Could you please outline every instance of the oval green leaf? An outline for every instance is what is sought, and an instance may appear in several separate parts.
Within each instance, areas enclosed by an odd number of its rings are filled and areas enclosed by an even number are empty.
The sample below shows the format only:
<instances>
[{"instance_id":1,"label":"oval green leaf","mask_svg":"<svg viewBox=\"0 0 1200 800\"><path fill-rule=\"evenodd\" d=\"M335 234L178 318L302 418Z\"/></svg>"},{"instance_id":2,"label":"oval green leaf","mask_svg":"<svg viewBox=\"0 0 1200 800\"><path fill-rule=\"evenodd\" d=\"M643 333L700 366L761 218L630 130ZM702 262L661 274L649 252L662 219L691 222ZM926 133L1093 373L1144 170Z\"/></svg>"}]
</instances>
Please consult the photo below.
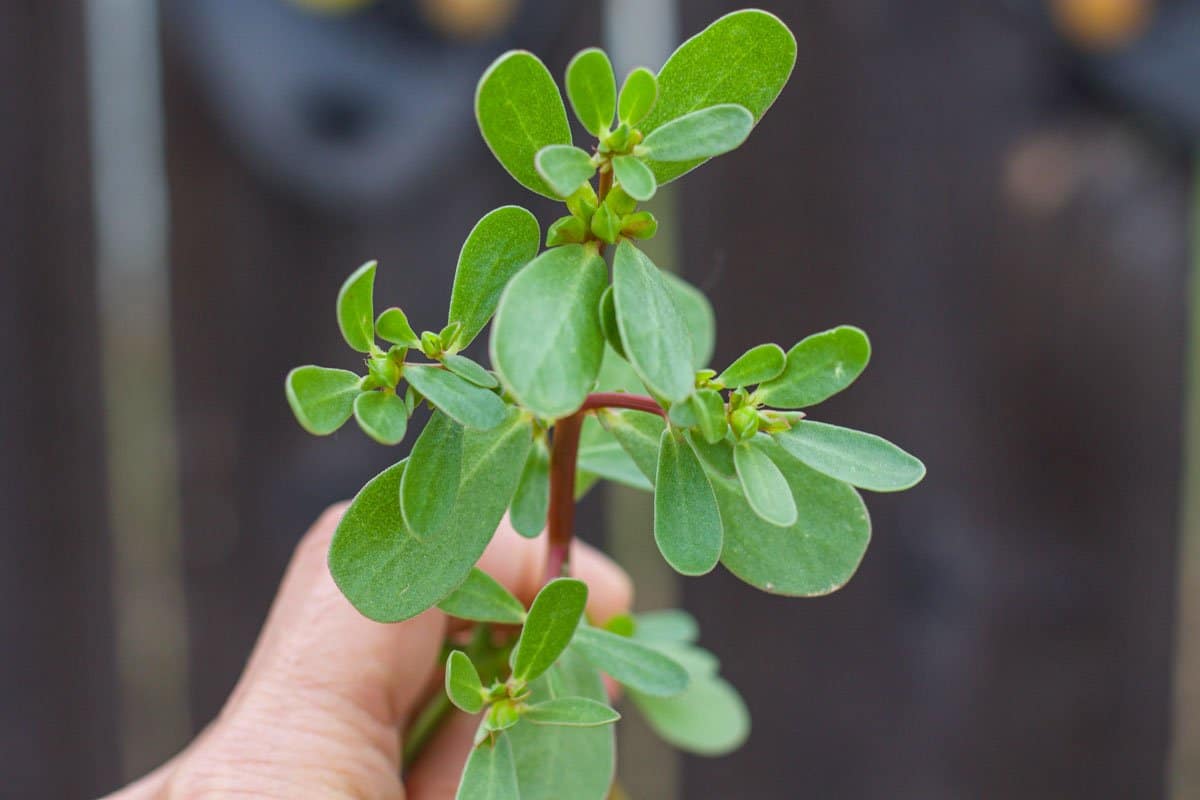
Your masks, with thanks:
<instances>
[{"instance_id":1,"label":"oval green leaf","mask_svg":"<svg viewBox=\"0 0 1200 800\"><path fill-rule=\"evenodd\" d=\"M315 435L328 435L340 428L353 414L355 401L359 393L360 377L352 372L309 365L296 368L290 371L285 382L285 393L289 404L297 420L306 431Z\"/></svg>"},{"instance_id":2,"label":"oval green leaf","mask_svg":"<svg viewBox=\"0 0 1200 800\"><path fill-rule=\"evenodd\" d=\"M633 198L640 201L647 201L654 196L657 186L653 172L639 158L632 156L618 156L613 159L614 175L620 186Z\"/></svg>"},{"instance_id":3,"label":"oval green leaf","mask_svg":"<svg viewBox=\"0 0 1200 800\"><path fill-rule=\"evenodd\" d=\"M531 449L510 508L510 521L514 529L521 535L528 538L535 538L545 529L547 517L549 494L549 457L544 441L538 439Z\"/></svg>"},{"instance_id":4,"label":"oval green leaf","mask_svg":"<svg viewBox=\"0 0 1200 800\"><path fill-rule=\"evenodd\" d=\"M871 351L869 340L863 330L850 326L842 326L804 338L787 352L785 370L776 378L759 386L756 393L760 400L768 405L780 408L803 408L817 404L845 389L863 372L869 360Z\"/></svg>"},{"instance_id":5,"label":"oval green leaf","mask_svg":"<svg viewBox=\"0 0 1200 800\"><path fill-rule=\"evenodd\" d=\"M668 59L658 74L658 100L649 116L641 123L640 129L648 133L685 114L714 104L733 103L748 109L756 121L760 120L779 94L791 74L796 58L796 38L775 15L759 10L741 10L722 17L682 44ZM676 178L704 162L699 159L687 162L651 164L660 185Z\"/></svg>"},{"instance_id":6,"label":"oval green leaf","mask_svg":"<svg viewBox=\"0 0 1200 800\"><path fill-rule=\"evenodd\" d=\"M654 536L660 551L669 565L682 575L695 576L709 573L719 561L723 536L721 518L713 490L699 460L688 443L682 436L667 430L662 433L654 497Z\"/></svg>"},{"instance_id":7,"label":"oval green leaf","mask_svg":"<svg viewBox=\"0 0 1200 800\"><path fill-rule=\"evenodd\" d=\"M487 739L473 748L468 758L456 795L456 800L523 800L518 784L516 768L511 745L506 734Z\"/></svg>"},{"instance_id":8,"label":"oval green leaf","mask_svg":"<svg viewBox=\"0 0 1200 800\"><path fill-rule=\"evenodd\" d=\"M596 167L587 153L581 149L568 145L551 145L538 151L535 157L535 164L538 173L552 190L562 199L572 194L595 173Z\"/></svg>"},{"instance_id":9,"label":"oval green leaf","mask_svg":"<svg viewBox=\"0 0 1200 800\"><path fill-rule=\"evenodd\" d=\"M613 120L616 108L616 89L614 72L608 57L601 49L589 48L578 53L569 63L566 71L565 82L568 98L577 118L588 132L598 137L607 132Z\"/></svg>"},{"instance_id":10,"label":"oval green leaf","mask_svg":"<svg viewBox=\"0 0 1200 800\"><path fill-rule=\"evenodd\" d=\"M354 415L362 430L373 439L383 445L397 445L405 438L408 418L408 410L403 400L390 390L378 390L360 393L354 402Z\"/></svg>"},{"instance_id":11,"label":"oval green leaf","mask_svg":"<svg viewBox=\"0 0 1200 800\"><path fill-rule=\"evenodd\" d=\"M653 108L657 99L658 91L657 81L653 73L645 67L638 67L629 73L622 86L618 102L618 115L621 121L633 126L642 121Z\"/></svg>"},{"instance_id":12,"label":"oval green leaf","mask_svg":"<svg viewBox=\"0 0 1200 800\"><path fill-rule=\"evenodd\" d=\"M565 108L553 77L537 57L526 51L509 51L498 58L481 77L475 95L475 113L483 138L502 166L520 183L531 190L552 199L559 199L537 172L534 161L537 152L546 146L571 144L571 134Z\"/></svg>"},{"instance_id":13,"label":"oval green leaf","mask_svg":"<svg viewBox=\"0 0 1200 800\"><path fill-rule=\"evenodd\" d=\"M688 673L682 666L662 653L639 641L586 625L581 625L576 633L574 646L587 661L626 687L653 696L669 696L678 694L686 689L688 682Z\"/></svg>"},{"instance_id":14,"label":"oval green leaf","mask_svg":"<svg viewBox=\"0 0 1200 800\"><path fill-rule=\"evenodd\" d=\"M445 665L444 684L446 694L454 706L469 714L479 713L484 705L484 690L478 672L469 657L463 651L455 650L450 653Z\"/></svg>"},{"instance_id":15,"label":"oval green leaf","mask_svg":"<svg viewBox=\"0 0 1200 800\"><path fill-rule=\"evenodd\" d=\"M467 577L457 589L437 605L441 610L453 616L468 620L504 624L519 624L525 619L525 610L522 604L498 582L488 574L477 568L472 568Z\"/></svg>"},{"instance_id":16,"label":"oval green leaf","mask_svg":"<svg viewBox=\"0 0 1200 800\"><path fill-rule=\"evenodd\" d=\"M501 297L491 336L491 360L506 388L521 405L543 417L558 418L576 411L594 384L604 355L604 339L599 320L599 300L607 284L607 268L593 250L581 245L567 245L543 252L513 278Z\"/></svg>"},{"instance_id":17,"label":"oval green leaf","mask_svg":"<svg viewBox=\"0 0 1200 800\"><path fill-rule=\"evenodd\" d=\"M635 152L644 152L646 157L656 162L682 162L707 159L734 150L744 142L754 125L754 118L750 111L736 104L720 104L692 112L669 122L649 134Z\"/></svg>"},{"instance_id":18,"label":"oval green leaf","mask_svg":"<svg viewBox=\"0 0 1200 800\"><path fill-rule=\"evenodd\" d=\"M386 341L407 347L420 347L420 339L411 326L405 313L400 308L392 307L381 313L375 323L375 331L378 336Z\"/></svg>"},{"instance_id":19,"label":"oval green leaf","mask_svg":"<svg viewBox=\"0 0 1200 800\"><path fill-rule=\"evenodd\" d=\"M783 349L776 344L763 344L752 348L737 359L716 378L717 382L729 388L736 388L763 383L779 376L784 370L787 358Z\"/></svg>"},{"instance_id":20,"label":"oval green leaf","mask_svg":"<svg viewBox=\"0 0 1200 800\"><path fill-rule=\"evenodd\" d=\"M373 287L376 269L376 262L372 261L364 264L349 276L340 288L337 299L337 316L339 327L346 342L354 350L364 353L370 352L374 339Z\"/></svg>"},{"instance_id":21,"label":"oval green leaf","mask_svg":"<svg viewBox=\"0 0 1200 800\"><path fill-rule=\"evenodd\" d=\"M733 450L735 468L744 494L750 506L763 520L780 527L789 527L797 521L797 510L795 500L781 471L767 454L761 443L770 440L764 433L749 440L737 443Z\"/></svg>"},{"instance_id":22,"label":"oval green leaf","mask_svg":"<svg viewBox=\"0 0 1200 800\"><path fill-rule=\"evenodd\" d=\"M505 420L506 406L502 399L494 392L471 383L446 369L430 365L410 365L405 368L404 375L408 382L433 405L460 424L475 429L486 430L496 426Z\"/></svg>"},{"instance_id":23,"label":"oval green leaf","mask_svg":"<svg viewBox=\"0 0 1200 800\"><path fill-rule=\"evenodd\" d=\"M532 680L550 668L570 643L584 611L587 598L587 586L581 581L568 578L558 578L547 583L537 595L529 611L511 659L513 677L519 680Z\"/></svg>"},{"instance_id":24,"label":"oval green leaf","mask_svg":"<svg viewBox=\"0 0 1200 800\"><path fill-rule=\"evenodd\" d=\"M601 297L599 315L602 330L609 346L620 356L624 358L624 349L620 339L620 335L613 298L612 285L606 287Z\"/></svg>"},{"instance_id":25,"label":"oval green leaf","mask_svg":"<svg viewBox=\"0 0 1200 800\"><path fill-rule=\"evenodd\" d=\"M454 506L458 495L462 462L464 428L444 413L434 412L414 444L408 460L408 465L400 485L400 506L405 524L415 536L427 536L437 531Z\"/></svg>"},{"instance_id":26,"label":"oval green leaf","mask_svg":"<svg viewBox=\"0 0 1200 800\"><path fill-rule=\"evenodd\" d=\"M487 389L496 388L499 384L497 379L482 366L470 358L457 354L446 354L442 360L443 365L452 373L477 386Z\"/></svg>"},{"instance_id":27,"label":"oval green leaf","mask_svg":"<svg viewBox=\"0 0 1200 800\"><path fill-rule=\"evenodd\" d=\"M715 348L716 326L715 314L711 304L703 292L683 279L671 273L663 272L663 277L679 310L683 316L692 339L693 351L692 366L696 369L701 369L707 366Z\"/></svg>"},{"instance_id":28,"label":"oval green leaf","mask_svg":"<svg viewBox=\"0 0 1200 800\"><path fill-rule=\"evenodd\" d=\"M737 692L727 681L715 676L700 677L693 677L687 691L672 697L654 697L631 691L630 698L656 733L671 745L690 753L709 757L725 755L739 748L749 736L750 718L745 703Z\"/></svg>"},{"instance_id":29,"label":"oval green leaf","mask_svg":"<svg viewBox=\"0 0 1200 800\"><path fill-rule=\"evenodd\" d=\"M659 270L644 253L625 240L618 245L613 265L613 289L618 324L628 361L651 392L673 403L685 399L694 389L693 344L688 326Z\"/></svg>"},{"instance_id":30,"label":"oval green leaf","mask_svg":"<svg viewBox=\"0 0 1200 800\"><path fill-rule=\"evenodd\" d=\"M494 209L477 222L464 243L458 259L447 321L460 323L460 328L452 341L444 342L447 348L456 351L466 347L487 324L495 310L501 293L512 276L537 255L540 239L540 230L536 218L524 208L512 205Z\"/></svg>"},{"instance_id":31,"label":"oval green leaf","mask_svg":"<svg viewBox=\"0 0 1200 800\"><path fill-rule=\"evenodd\" d=\"M711 389L698 389L689 400L697 421L697 428L705 442L712 444L720 441L725 437L728 430L728 422L725 403L720 393Z\"/></svg>"},{"instance_id":32,"label":"oval green leaf","mask_svg":"<svg viewBox=\"0 0 1200 800\"><path fill-rule=\"evenodd\" d=\"M788 431L776 435L775 439L784 450L810 467L824 474L863 489L881 492L901 491L910 488L920 482L925 474L925 467L920 460L879 436L851 429L804 419Z\"/></svg>"},{"instance_id":33,"label":"oval green leaf","mask_svg":"<svg viewBox=\"0 0 1200 800\"><path fill-rule=\"evenodd\" d=\"M522 717L533 724L569 727L594 727L612 724L620 719L620 714L606 704L584 697L562 697L530 705Z\"/></svg>"}]
</instances>

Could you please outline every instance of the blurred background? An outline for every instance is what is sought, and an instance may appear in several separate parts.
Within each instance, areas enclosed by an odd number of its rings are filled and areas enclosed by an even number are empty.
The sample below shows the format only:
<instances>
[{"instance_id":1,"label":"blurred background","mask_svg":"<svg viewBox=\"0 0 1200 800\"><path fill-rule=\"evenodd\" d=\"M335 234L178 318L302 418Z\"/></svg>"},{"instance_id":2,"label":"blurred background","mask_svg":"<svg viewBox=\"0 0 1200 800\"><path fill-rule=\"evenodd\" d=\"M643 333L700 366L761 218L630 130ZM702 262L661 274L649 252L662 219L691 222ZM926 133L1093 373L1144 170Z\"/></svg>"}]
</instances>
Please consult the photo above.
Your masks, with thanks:
<instances>
[{"instance_id":1,"label":"blurred background","mask_svg":"<svg viewBox=\"0 0 1200 800\"><path fill-rule=\"evenodd\" d=\"M621 728L620 774L632 798L1200 798L1200 384L1192 379L1193 144L1200 140L1200 2L1175 0L793 0L763 3L798 35L796 74L747 147L707 165L655 200L663 225L654 256L709 292L718 313L718 367L758 341L791 342L840 322L863 326L876 345L872 367L821 418L880 433L925 459L930 475L914 492L868 497L876 534L859 575L840 593L814 601L766 597L724 573L679 583L653 552L648 498L624 489L593 492L582 515L582 536L606 545L638 579L643 609L681 602L703 621L703 640L748 699L756 729L744 750L715 762L673 755L633 721ZM578 48L606 45L619 69L660 66L675 44L740 3L705 0L91 0L72 4L15 1L0 4L0 620L0 796L84 799L112 789L170 756L213 717L236 680L295 542L318 512L397 458L352 428L323 441L302 433L283 402L282 376L297 363L351 366L333 320L335 290L358 263L379 258L379 302L442 313L460 244L476 218L504 202L528 205L546 225L557 212L510 180L484 147L471 116L474 83L490 59L514 45L541 53L557 77ZM776 656L751 655L770 640Z\"/></svg>"}]
</instances>

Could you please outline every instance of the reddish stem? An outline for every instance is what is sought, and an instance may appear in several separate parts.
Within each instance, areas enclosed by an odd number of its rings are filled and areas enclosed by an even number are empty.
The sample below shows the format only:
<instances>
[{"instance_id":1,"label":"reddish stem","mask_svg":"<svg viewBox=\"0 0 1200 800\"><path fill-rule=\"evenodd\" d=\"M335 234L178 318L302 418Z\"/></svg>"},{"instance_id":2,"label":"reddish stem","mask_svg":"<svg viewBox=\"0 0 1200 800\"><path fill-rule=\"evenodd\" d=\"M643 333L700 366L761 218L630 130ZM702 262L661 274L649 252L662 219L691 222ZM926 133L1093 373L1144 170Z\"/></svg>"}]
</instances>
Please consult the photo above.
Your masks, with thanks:
<instances>
[{"instance_id":1,"label":"reddish stem","mask_svg":"<svg viewBox=\"0 0 1200 800\"><path fill-rule=\"evenodd\" d=\"M569 554L572 537L575 506L574 492L579 441L585 414L601 408L620 408L658 414L665 417L667 413L653 398L616 392L591 393L577 412L556 421L553 429L550 462L549 504L547 517L548 535L548 554L545 572L546 582L569 573Z\"/></svg>"}]
</instances>

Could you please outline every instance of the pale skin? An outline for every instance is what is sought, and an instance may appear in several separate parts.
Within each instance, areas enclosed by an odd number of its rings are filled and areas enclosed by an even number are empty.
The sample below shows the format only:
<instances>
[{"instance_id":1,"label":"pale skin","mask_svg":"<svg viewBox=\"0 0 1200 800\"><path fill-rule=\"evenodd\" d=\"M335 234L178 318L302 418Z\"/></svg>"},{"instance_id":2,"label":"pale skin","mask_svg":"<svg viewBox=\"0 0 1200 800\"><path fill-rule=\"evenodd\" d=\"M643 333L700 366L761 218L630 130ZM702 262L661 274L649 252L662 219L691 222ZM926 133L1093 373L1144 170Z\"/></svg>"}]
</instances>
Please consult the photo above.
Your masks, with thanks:
<instances>
[{"instance_id":1,"label":"pale skin","mask_svg":"<svg viewBox=\"0 0 1200 800\"><path fill-rule=\"evenodd\" d=\"M296 550L248 664L221 713L185 750L145 778L109 796L107 800L191 800L195 798L366 798L386 800L452 800L479 719L457 712L442 726L401 781L400 764L404 732L432 692L441 691L440 647L453 622L436 608L405 622L387 625L369 621L353 609L333 583L325 562L329 543L345 505L329 508L306 534ZM478 565L528 604L542 583L547 547L543 537L531 541L516 534L504 521ZM589 584L588 617L599 621L629 610L633 592L628 577L607 557L584 543L575 542L571 554L572 573Z\"/></svg>"}]
</instances>

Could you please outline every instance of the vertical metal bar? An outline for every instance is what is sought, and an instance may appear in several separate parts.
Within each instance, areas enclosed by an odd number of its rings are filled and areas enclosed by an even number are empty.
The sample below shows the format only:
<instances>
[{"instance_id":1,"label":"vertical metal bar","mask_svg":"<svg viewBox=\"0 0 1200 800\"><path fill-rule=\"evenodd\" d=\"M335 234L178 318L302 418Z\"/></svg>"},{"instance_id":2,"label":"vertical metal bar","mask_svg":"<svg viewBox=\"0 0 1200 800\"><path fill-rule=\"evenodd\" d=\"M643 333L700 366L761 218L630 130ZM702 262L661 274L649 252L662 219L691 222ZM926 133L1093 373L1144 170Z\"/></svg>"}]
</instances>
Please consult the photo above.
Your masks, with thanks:
<instances>
[{"instance_id":1,"label":"vertical metal bar","mask_svg":"<svg viewBox=\"0 0 1200 800\"><path fill-rule=\"evenodd\" d=\"M140 774L176 751L191 736L186 690L187 646L179 544L177 467L171 375L167 249L168 222L163 147L157 6L149 0L89 0L86 6L97 271L111 518L123 767L127 778Z\"/></svg>"}]
</instances>

